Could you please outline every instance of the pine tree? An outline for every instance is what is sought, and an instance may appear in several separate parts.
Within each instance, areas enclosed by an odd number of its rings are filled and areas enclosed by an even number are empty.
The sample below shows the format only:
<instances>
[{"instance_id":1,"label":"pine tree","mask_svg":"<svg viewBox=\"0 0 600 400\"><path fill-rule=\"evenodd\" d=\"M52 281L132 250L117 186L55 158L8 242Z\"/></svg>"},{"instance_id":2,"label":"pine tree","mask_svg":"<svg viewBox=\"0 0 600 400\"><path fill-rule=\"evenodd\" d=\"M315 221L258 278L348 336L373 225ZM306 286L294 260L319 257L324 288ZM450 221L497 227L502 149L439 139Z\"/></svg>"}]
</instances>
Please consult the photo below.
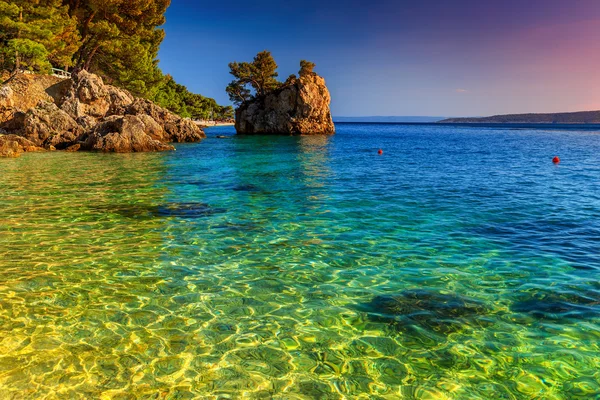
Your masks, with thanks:
<instances>
[{"instance_id":1,"label":"pine tree","mask_svg":"<svg viewBox=\"0 0 600 400\"><path fill-rule=\"evenodd\" d=\"M62 6L60 0L13 0L9 2L0 0L0 50L4 56L4 67L17 71L21 69L27 69L35 71L44 71L49 70L51 66L66 67L70 66L73 54L77 50L79 38L75 28L75 20L68 16L67 8Z\"/></svg>"},{"instance_id":2,"label":"pine tree","mask_svg":"<svg viewBox=\"0 0 600 400\"><path fill-rule=\"evenodd\" d=\"M82 42L76 56L76 66L97 73L107 78L108 82L128 89L138 96L153 97L163 77L158 67L157 58L159 47L164 37L164 31L159 28L165 21L164 14L171 0L69 0L64 2L69 6L69 13L77 19Z\"/></svg>"},{"instance_id":3,"label":"pine tree","mask_svg":"<svg viewBox=\"0 0 600 400\"><path fill-rule=\"evenodd\" d=\"M269 92L279 88L282 84L277 80L278 74L276 71L277 65L270 52L265 50L257 54L252 63L244 62L233 62L229 64L230 72L235 78L228 86L226 90L230 97L231 101L238 105L251 98L252 93L248 86L252 88L256 96L263 96Z\"/></svg>"}]
</instances>

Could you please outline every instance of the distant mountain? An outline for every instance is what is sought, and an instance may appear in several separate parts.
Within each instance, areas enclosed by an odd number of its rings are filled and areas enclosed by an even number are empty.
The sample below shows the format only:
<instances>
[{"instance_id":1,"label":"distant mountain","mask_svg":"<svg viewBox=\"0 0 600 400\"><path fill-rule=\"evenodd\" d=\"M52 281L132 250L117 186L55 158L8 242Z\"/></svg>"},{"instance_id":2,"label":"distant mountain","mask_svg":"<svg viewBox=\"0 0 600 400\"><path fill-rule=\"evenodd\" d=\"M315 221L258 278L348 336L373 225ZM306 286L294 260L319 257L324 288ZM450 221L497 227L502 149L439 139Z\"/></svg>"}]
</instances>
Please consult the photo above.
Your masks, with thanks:
<instances>
[{"instance_id":1,"label":"distant mountain","mask_svg":"<svg viewBox=\"0 0 600 400\"><path fill-rule=\"evenodd\" d=\"M368 116L364 117L333 117L334 122L347 123L351 122L354 123L433 123L442 120L447 117L419 116Z\"/></svg>"},{"instance_id":2,"label":"distant mountain","mask_svg":"<svg viewBox=\"0 0 600 400\"><path fill-rule=\"evenodd\" d=\"M442 120L437 122L444 123L533 123L556 124L600 124L600 111L584 111L582 112L560 113L536 114L521 114L499 115L487 117L457 118L451 118Z\"/></svg>"}]
</instances>

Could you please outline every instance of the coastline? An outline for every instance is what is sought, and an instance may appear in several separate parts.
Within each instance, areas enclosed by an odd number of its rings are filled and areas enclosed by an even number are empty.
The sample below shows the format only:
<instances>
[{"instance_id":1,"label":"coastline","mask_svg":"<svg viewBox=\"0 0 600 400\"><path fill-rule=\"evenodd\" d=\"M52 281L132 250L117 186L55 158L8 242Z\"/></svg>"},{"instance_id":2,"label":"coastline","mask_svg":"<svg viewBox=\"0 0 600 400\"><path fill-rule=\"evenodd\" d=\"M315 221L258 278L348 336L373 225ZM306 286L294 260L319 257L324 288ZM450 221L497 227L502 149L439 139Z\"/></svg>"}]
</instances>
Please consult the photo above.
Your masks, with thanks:
<instances>
[{"instance_id":1,"label":"coastline","mask_svg":"<svg viewBox=\"0 0 600 400\"><path fill-rule=\"evenodd\" d=\"M235 124L234 122L230 122L212 121L193 121L195 124L201 128L217 127L224 126L234 126Z\"/></svg>"}]
</instances>

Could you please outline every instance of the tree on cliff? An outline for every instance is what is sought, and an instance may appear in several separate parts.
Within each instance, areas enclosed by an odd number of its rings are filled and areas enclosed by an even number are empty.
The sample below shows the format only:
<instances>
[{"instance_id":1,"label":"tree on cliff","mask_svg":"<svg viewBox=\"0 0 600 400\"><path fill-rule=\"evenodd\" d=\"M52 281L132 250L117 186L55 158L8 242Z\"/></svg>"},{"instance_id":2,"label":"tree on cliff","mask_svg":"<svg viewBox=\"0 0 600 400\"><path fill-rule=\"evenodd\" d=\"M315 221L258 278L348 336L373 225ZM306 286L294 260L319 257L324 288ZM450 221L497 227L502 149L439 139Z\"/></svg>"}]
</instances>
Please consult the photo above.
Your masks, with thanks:
<instances>
[{"instance_id":1,"label":"tree on cliff","mask_svg":"<svg viewBox=\"0 0 600 400\"><path fill-rule=\"evenodd\" d=\"M282 84L277 80L278 74L276 71L278 67L270 52L265 50L257 54L252 63L244 62L233 62L229 64L230 72L235 78L228 86L226 90L230 97L231 101L236 104L240 104L252 97L252 89L255 96L263 96L269 92L278 88Z\"/></svg>"},{"instance_id":2,"label":"tree on cliff","mask_svg":"<svg viewBox=\"0 0 600 400\"><path fill-rule=\"evenodd\" d=\"M276 89L293 84L297 79L295 75L290 75L284 83L277 81L278 74L276 71L277 65L269 51L264 51L257 54L252 63L244 62L233 62L229 64L230 72L235 78L227 87L226 90L232 102L238 106L247 101L252 99L256 96L263 96ZM300 77L308 76L314 73L315 64L309 61L301 60L299 73Z\"/></svg>"},{"instance_id":3,"label":"tree on cliff","mask_svg":"<svg viewBox=\"0 0 600 400\"><path fill-rule=\"evenodd\" d=\"M302 60L301 59L300 64L301 68L299 72L300 77L307 76L314 73L313 72L313 71L316 65L310 61Z\"/></svg>"},{"instance_id":4,"label":"tree on cliff","mask_svg":"<svg viewBox=\"0 0 600 400\"><path fill-rule=\"evenodd\" d=\"M78 47L79 37L76 30L76 21L68 16L67 7L62 7L61 0L12 0L9 2L0 0L0 52L3 58L3 66L14 71L25 69L41 72L49 70L52 65L67 67L72 64L72 57Z\"/></svg>"}]
</instances>

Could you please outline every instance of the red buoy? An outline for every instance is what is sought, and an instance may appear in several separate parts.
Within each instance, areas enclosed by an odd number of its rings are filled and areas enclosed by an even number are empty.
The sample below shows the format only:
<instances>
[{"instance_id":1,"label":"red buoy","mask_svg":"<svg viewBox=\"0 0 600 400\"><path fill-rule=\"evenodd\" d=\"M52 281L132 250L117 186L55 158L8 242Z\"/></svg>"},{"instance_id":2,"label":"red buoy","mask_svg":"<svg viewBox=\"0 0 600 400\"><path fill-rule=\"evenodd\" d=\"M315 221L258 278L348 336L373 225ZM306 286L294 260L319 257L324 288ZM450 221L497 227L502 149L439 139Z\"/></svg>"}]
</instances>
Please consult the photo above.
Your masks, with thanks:
<instances>
[{"instance_id":1,"label":"red buoy","mask_svg":"<svg viewBox=\"0 0 600 400\"><path fill-rule=\"evenodd\" d=\"M378 152L379 155L382 155L383 154L383 150L381 149L379 149Z\"/></svg>"},{"instance_id":2,"label":"red buoy","mask_svg":"<svg viewBox=\"0 0 600 400\"><path fill-rule=\"evenodd\" d=\"M560 159L558 156L555 156L552 161L555 164L559 164L561 160Z\"/></svg>"}]
</instances>

